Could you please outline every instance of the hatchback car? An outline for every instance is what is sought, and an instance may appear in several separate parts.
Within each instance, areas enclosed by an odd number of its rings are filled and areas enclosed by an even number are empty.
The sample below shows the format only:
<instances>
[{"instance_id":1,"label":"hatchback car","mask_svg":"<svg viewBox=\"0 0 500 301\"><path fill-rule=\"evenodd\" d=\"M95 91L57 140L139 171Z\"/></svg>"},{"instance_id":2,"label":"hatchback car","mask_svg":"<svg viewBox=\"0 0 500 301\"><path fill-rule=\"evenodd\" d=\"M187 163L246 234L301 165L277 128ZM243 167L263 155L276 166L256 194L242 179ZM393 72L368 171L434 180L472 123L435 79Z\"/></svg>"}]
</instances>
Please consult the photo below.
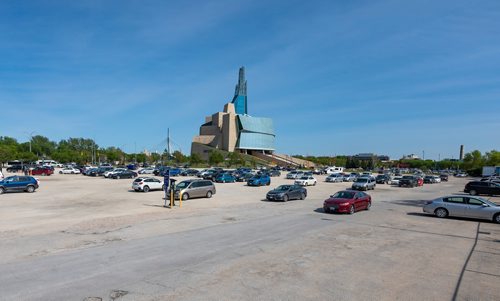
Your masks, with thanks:
<instances>
[{"instance_id":1,"label":"hatchback car","mask_svg":"<svg viewBox=\"0 0 500 301\"><path fill-rule=\"evenodd\" d=\"M474 197L453 195L451 196L445 196L426 203L423 208L424 212L436 215L438 217L444 218L448 216L466 217L471 218L486 219L500 224L500 206L485 199L480 197Z\"/></svg>"},{"instance_id":2,"label":"hatchback car","mask_svg":"<svg viewBox=\"0 0 500 301\"><path fill-rule=\"evenodd\" d=\"M266 199L272 201L281 201L286 202L289 200L299 199L302 200L307 197L307 190L301 186L295 185L281 185L276 188L270 191L266 195Z\"/></svg>"},{"instance_id":3,"label":"hatchback car","mask_svg":"<svg viewBox=\"0 0 500 301\"><path fill-rule=\"evenodd\" d=\"M270 177L266 174L261 174L263 175L256 175L251 178L247 181L247 185L250 186L255 186L270 185L271 181Z\"/></svg>"},{"instance_id":4,"label":"hatchback car","mask_svg":"<svg viewBox=\"0 0 500 301\"><path fill-rule=\"evenodd\" d=\"M30 176L9 176L0 181L0 194L10 191L25 191L31 193L35 191L39 186L39 181L34 178Z\"/></svg>"},{"instance_id":5,"label":"hatchback car","mask_svg":"<svg viewBox=\"0 0 500 301\"><path fill-rule=\"evenodd\" d=\"M136 190L134 191L139 191L148 192L151 190L163 190L163 182L160 180L156 178L148 177L139 177L134 180L132 184L132 189Z\"/></svg>"},{"instance_id":6,"label":"hatchback car","mask_svg":"<svg viewBox=\"0 0 500 301\"><path fill-rule=\"evenodd\" d=\"M357 211L365 209L365 210L369 210L371 207L371 196L363 192L357 191L353 191L343 190L345 191L340 191L332 195L328 199L324 201L323 206L324 212L329 213L346 213L353 214Z\"/></svg>"},{"instance_id":7,"label":"hatchback car","mask_svg":"<svg viewBox=\"0 0 500 301\"><path fill-rule=\"evenodd\" d=\"M234 183L236 181L234 176L228 173L220 173L215 179L216 182L221 183Z\"/></svg>"}]
</instances>

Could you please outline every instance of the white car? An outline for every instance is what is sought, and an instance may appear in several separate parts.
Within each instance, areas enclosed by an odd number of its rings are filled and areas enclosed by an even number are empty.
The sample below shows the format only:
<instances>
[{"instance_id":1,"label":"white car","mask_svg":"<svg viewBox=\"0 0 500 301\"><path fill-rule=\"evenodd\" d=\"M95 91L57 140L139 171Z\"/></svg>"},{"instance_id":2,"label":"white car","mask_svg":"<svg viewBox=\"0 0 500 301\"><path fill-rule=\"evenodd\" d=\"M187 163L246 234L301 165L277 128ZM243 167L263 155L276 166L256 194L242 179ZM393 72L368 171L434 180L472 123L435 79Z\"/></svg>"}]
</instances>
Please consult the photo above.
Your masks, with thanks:
<instances>
[{"instance_id":1,"label":"white car","mask_svg":"<svg viewBox=\"0 0 500 301\"><path fill-rule=\"evenodd\" d=\"M392 185L399 185L399 182L402 178L402 176L395 176L397 177L393 177L390 181L389 183Z\"/></svg>"},{"instance_id":2,"label":"white car","mask_svg":"<svg viewBox=\"0 0 500 301\"><path fill-rule=\"evenodd\" d=\"M343 182L344 180L344 176L342 174L338 173L333 173L326 177L325 181L328 182Z\"/></svg>"},{"instance_id":3,"label":"white car","mask_svg":"<svg viewBox=\"0 0 500 301\"><path fill-rule=\"evenodd\" d=\"M304 176L300 178L296 180L295 180L294 184L296 185L305 186L311 186L309 185L315 186L317 182L317 181L314 177L310 176Z\"/></svg>"},{"instance_id":4,"label":"white car","mask_svg":"<svg viewBox=\"0 0 500 301\"><path fill-rule=\"evenodd\" d=\"M435 183L441 183L441 178L438 176L433 176Z\"/></svg>"},{"instance_id":5,"label":"white car","mask_svg":"<svg viewBox=\"0 0 500 301\"><path fill-rule=\"evenodd\" d=\"M66 167L59 171L60 174L79 174L81 173L80 170L72 167Z\"/></svg>"},{"instance_id":6,"label":"white car","mask_svg":"<svg viewBox=\"0 0 500 301\"><path fill-rule=\"evenodd\" d=\"M160 180L155 178L149 177L139 177L134 180L132 184L132 189L136 190L134 191L139 191L148 192L151 190L162 190L163 188L163 182Z\"/></svg>"},{"instance_id":7,"label":"white car","mask_svg":"<svg viewBox=\"0 0 500 301\"><path fill-rule=\"evenodd\" d=\"M115 169L108 171L107 171L103 174L105 178L109 178L112 175L119 172L127 170L128 169L122 168L115 168Z\"/></svg>"}]
</instances>

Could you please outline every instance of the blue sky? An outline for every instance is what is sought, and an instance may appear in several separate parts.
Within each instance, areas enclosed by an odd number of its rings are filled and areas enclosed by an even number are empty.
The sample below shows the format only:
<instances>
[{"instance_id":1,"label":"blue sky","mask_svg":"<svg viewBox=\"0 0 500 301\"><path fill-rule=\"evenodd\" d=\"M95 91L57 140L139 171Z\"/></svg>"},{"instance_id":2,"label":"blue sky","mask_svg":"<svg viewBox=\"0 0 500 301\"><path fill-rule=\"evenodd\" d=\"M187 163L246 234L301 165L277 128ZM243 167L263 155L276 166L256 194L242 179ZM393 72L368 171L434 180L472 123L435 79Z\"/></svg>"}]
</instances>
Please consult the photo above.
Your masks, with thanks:
<instances>
[{"instance_id":1,"label":"blue sky","mask_svg":"<svg viewBox=\"0 0 500 301\"><path fill-rule=\"evenodd\" d=\"M206 116L220 110L232 98L240 65L247 68L249 115L274 118L278 154L333 155L373 152L397 158L412 153L434 159L458 156L459 145L464 143L466 151L500 149L500 1L376 1L230 1L55 1L0 1L0 8L0 136L11 136L26 142L31 131L58 140L73 137L91 137L101 146L117 145L132 153L135 149L161 150L169 127L176 147L189 154L191 141Z\"/></svg>"}]
</instances>

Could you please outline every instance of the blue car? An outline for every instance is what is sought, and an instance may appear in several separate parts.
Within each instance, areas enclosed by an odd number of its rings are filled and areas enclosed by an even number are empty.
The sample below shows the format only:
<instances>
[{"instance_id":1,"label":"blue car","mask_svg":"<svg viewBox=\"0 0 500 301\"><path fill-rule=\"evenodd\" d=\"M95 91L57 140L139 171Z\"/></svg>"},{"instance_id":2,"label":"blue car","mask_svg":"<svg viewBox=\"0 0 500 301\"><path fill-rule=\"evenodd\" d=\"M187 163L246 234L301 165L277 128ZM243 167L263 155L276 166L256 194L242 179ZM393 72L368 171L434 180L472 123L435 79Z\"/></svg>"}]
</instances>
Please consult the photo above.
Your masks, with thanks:
<instances>
[{"instance_id":1,"label":"blue car","mask_svg":"<svg viewBox=\"0 0 500 301\"><path fill-rule=\"evenodd\" d=\"M263 174L259 175L256 175L249 179L247 183L248 186L257 186L270 185L271 181L270 176L267 174Z\"/></svg>"},{"instance_id":2,"label":"blue car","mask_svg":"<svg viewBox=\"0 0 500 301\"><path fill-rule=\"evenodd\" d=\"M226 173L222 173L224 174L220 174L216 177L215 181L219 183L233 183L237 180L236 179L233 175Z\"/></svg>"},{"instance_id":3,"label":"blue car","mask_svg":"<svg viewBox=\"0 0 500 301\"><path fill-rule=\"evenodd\" d=\"M30 176L19 176L11 176L6 178L0 182L0 194L10 191L25 191L31 193L35 191L39 186L38 181L34 178Z\"/></svg>"}]
</instances>

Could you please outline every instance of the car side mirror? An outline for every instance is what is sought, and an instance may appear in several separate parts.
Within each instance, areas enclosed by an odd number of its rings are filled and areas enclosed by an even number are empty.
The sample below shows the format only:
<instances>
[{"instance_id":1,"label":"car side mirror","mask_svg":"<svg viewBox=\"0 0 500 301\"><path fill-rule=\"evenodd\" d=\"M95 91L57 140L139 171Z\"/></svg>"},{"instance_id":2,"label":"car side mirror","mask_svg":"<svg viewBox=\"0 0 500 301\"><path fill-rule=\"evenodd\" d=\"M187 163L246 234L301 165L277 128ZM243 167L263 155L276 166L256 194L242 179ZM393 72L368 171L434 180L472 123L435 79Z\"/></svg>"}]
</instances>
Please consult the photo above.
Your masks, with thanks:
<instances>
[{"instance_id":1,"label":"car side mirror","mask_svg":"<svg viewBox=\"0 0 500 301\"><path fill-rule=\"evenodd\" d=\"M489 207L489 205L484 203L482 203L482 207Z\"/></svg>"}]
</instances>

